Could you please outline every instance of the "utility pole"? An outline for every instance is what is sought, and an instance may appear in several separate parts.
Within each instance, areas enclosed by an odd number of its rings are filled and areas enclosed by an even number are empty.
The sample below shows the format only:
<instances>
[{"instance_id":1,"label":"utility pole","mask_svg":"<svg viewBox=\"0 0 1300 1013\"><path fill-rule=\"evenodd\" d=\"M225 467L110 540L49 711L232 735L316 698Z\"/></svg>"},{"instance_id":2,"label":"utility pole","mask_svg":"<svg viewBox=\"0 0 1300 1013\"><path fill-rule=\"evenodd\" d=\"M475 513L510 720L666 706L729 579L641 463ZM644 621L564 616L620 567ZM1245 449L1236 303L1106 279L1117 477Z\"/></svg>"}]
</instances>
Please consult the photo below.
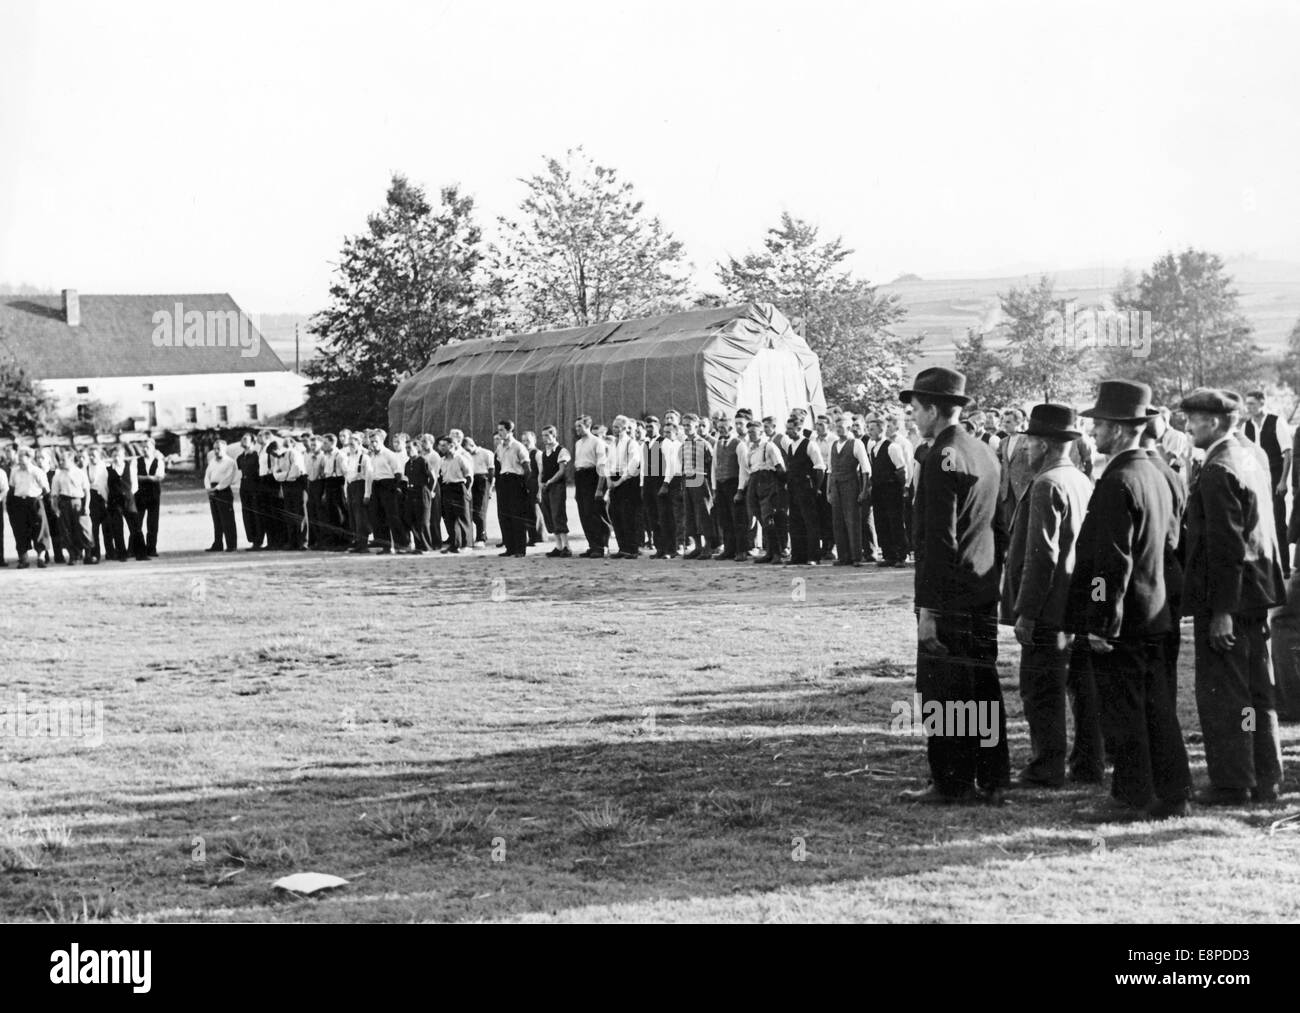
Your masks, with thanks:
<instances>
[{"instance_id":1,"label":"utility pole","mask_svg":"<svg viewBox=\"0 0 1300 1013\"><path fill-rule=\"evenodd\" d=\"M295 373L300 373L300 327L299 323L295 323Z\"/></svg>"}]
</instances>

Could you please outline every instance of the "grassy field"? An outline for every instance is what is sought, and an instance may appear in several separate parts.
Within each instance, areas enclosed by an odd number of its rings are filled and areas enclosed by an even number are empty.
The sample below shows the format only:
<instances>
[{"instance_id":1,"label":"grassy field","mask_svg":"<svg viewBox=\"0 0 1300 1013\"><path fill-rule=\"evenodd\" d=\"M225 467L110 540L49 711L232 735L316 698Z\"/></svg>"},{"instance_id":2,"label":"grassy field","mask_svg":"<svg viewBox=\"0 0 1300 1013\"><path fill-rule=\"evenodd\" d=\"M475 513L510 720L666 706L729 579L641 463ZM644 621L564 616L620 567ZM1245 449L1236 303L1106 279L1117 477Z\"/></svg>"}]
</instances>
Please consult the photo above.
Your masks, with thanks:
<instances>
[{"instance_id":1,"label":"grassy field","mask_svg":"<svg viewBox=\"0 0 1300 1013\"><path fill-rule=\"evenodd\" d=\"M1300 802L1292 793L1280 809L1227 811L1159 825L1093 825L1083 814L1103 796L1097 789L1017 794L1008 806L931 810L894 801L897 791L925 783L924 740L890 733L891 704L912 697L911 571L770 568L720 563L500 560L492 549L473 558L167 553L152 563L0 573L8 606L0 617L7 655L1 700L83 699L103 704L103 741L0 737L0 916L12 920L1032 920L1294 920L1300 917L1300 833L1267 829ZM1018 652L1008 636L1000 652L1014 763L1024 763L1028 745L1013 674ZM194 548L207 538L198 502L174 500L163 544ZM306 870L342 875L350 886L305 899L273 890L278 876ZM1205 778L1188 677L1180 701L1198 779ZM1291 777L1300 751L1296 727L1285 730Z\"/></svg>"}]
</instances>

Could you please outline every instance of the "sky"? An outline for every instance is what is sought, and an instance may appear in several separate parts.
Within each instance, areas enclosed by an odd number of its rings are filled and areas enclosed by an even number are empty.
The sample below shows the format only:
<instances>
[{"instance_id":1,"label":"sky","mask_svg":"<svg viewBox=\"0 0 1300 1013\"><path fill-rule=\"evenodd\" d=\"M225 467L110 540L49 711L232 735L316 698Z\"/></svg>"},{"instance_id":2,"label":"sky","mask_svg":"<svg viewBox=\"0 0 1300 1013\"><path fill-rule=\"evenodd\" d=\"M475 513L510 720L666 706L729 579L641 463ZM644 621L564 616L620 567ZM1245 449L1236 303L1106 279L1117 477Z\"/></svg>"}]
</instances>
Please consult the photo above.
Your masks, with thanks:
<instances>
[{"instance_id":1,"label":"sky","mask_svg":"<svg viewBox=\"0 0 1300 1013\"><path fill-rule=\"evenodd\" d=\"M431 191L454 182L474 196L486 232L519 205L524 177L575 145L621 173L686 247L700 285L708 288L717 259L755 249L783 210L813 221L854 248L854 271L879 283L909 271L925 277L997 276L1025 271L1148 263L1163 251L1193 245L1225 254L1300 261L1299 2L819 2L560 2L110 4L0 1L0 282L94 292L230 292L250 313L312 312L323 307L340 246L382 203L391 173L401 172Z\"/></svg>"}]
</instances>

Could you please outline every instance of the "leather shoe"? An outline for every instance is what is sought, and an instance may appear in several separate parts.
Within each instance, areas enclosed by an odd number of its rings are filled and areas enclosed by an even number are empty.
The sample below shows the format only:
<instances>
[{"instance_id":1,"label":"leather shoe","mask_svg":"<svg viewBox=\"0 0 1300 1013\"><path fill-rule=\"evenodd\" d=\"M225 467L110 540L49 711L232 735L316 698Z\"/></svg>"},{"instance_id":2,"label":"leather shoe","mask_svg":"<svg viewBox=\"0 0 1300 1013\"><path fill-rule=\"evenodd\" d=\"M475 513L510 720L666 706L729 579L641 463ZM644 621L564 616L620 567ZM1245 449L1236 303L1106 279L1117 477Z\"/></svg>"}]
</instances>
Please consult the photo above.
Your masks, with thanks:
<instances>
[{"instance_id":1,"label":"leather shoe","mask_svg":"<svg viewBox=\"0 0 1300 1013\"><path fill-rule=\"evenodd\" d=\"M924 789L911 789L900 791L897 798L901 801L920 804L947 805L972 803L978 799L973 787L957 794L948 794L941 791L933 784Z\"/></svg>"}]
</instances>

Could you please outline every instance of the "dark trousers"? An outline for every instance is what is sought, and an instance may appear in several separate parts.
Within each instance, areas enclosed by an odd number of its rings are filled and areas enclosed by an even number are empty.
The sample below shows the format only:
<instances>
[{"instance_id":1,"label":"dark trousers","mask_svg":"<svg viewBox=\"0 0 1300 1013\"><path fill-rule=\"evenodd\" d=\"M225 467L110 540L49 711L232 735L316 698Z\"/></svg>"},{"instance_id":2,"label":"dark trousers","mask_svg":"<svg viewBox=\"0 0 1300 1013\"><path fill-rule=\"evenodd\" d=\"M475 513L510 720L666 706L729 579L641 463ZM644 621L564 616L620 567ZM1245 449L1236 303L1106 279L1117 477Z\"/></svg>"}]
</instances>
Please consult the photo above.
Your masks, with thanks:
<instances>
[{"instance_id":1,"label":"dark trousers","mask_svg":"<svg viewBox=\"0 0 1300 1013\"><path fill-rule=\"evenodd\" d=\"M1203 732L1207 771L1212 786L1225 789L1276 788L1282 780L1282 759L1269 640L1267 616L1233 616L1234 645L1226 652L1215 651L1208 642L1210 616L1195 617L1195 691L1199 720Z\"/></svg>"},{"instance_id":2,"label":"dark trousers","mask_svg":"<svg viewBox=\"0 0 1300 1013\"><path fill-rule=\"evenodd\" d=\"M1273 498L1273 511L1277 541L1279 547L1284 576L1289 577L1291 570L1291 555L1288 549L1288 531L1285 494L1280 497L1275 494ZM1277 484L1280 479L1280 475L1273 476L1273 485L1275 489Z\"/></svg>"},{"instance_id":3,"label":"dark trousers","mask_svg":"<svg viewBox=\"0 0 1300 1013\"><path fill-rule=\"evenodd\" d=\"M903 526L904 494L903 487L896 483L883 483L872 486L872 506L882 559L888 562L903 562L906 558L906 539Z\"/></svg>"},{"instance_id":4,"label":"dark trousers","mask_svg":"<svg viewBox=\"0 0 1300 1013\"><path fill-rule=\"evenodd\" d=\"M213 526L213 547L232 551L237 548L237 531L235 518L233 492L230 488L209 491L209 503Z\"/></svg>"},{"instance_id":5,"label":"dark trousers","mask_svg":"<svg viewBox=\"0 0 1300 1013\"><path fill-rule=\"evenodd\" d=\"M997 651L997 622L993 604L974 612L942 613L937 617L937 637L949 652L945 655L931 655L918 646L917 665L917 692L921 695L923 711L932 710L931 701L937 702L944 715L940 734L927 736L927 753L932 781L939 792L952 796L965 794L976 786L986 790L1006 788L1010 781L1009 751L1006 736L1006 716L996 669ZM981 717L988 726L986 739L978 731Z\"/></svg>"},{"instance_id":6,"label":"dark trousers","mask_svg":"<svg viewBox=\"0 0 1300 1013\"><path fill-rule=\"evenodd\" d=\"M641 536L637 529L637 505L640 498L640 487L632 479L610 488L609 513L620 553L639 553Z\"/></svg>"},{"instance_id":7,"label":"dark trousers","mask_svg":"<svg viewBox=\"0 0 1300 1013\"><path fill-rule=\"evenodd\" d=\"M319 548L322 544L323 498L323 480L308 480L307 485L306 513L307 527L307 543L310 548Z\"/></svg>"},{"instance_id":8,"label":"dark trousers","mask_svg":"<svg viewBox=\"0 0 1300 1013\"><path fill-rule=\"evenodd\" d=\"M269 475L260 479L261 485L257 497L260 509L259 514L261 524L266 537L266 546L270 549L284 549L288 537L285 523L283 498L280 483Z\"/></svg>"},{"instance_id":9,"label":"dark trousers","mask_svg":"<svg viewBox=\"0 0 1300 1013\"><path fill-rule=\"evenodd\" d=\"M527 540L529 545L537 544L543 540L545 521L541 505L540 488L540 481L538 477L530 474L525 483L526 508L529 514L529 518L526 527Z\"/></svg>"},{"instance_id":10,"label":"dark trousers","mask_svg":"<svg viewBox=\"0 0 1300 1013\"><path fill-rule=\"evenodd\" d=\"M372 481L372 494L369 506L369 520L374 539L381 549L399 550L405 548L408 540L401 516L401 503L397 480L392 478Z\"/></svg>"},{"instance_id":11,"label":"dark trousers","mask_svg":"<svg viewBox=\"0 0 1300 1013\"><path fill-rule=\"evenodd\" d=\"M368 549L369 533L369 509L365 499L365 480L355 480L347 484L347 491L349 508L348 512L351 526L352 548L360 550Z\"/></svg>"},{"instance_id":12,"label":"dark trousers","mask_svg":"<svg viewBox=\"0 0 1300 1013\"><path fill-rule=\"evenodd\" d=\"M70 560L91 558L91 524L87 504L79 497L74 498L61 495L57 498L59 525L63 544Z\"/></svg>"},{"instance_id":13,"label":"dark trousers","mask_svg":"<svg viewBox=\"0 0 1300 1013\"><path fill-rule=\"evenodd\" d=\"M1070 653L1066 685L1074 726L1074 740L1068 760L1069 774L1077 780L1100 783L1104 779L1106 758L1105 742L1101 725L1100 708L1092 665L1092 655L1086 635L1076 635Z\"/></svg>"},{"instance_id":14,"label":"dark trousers","mask_svg":"<svg viewBox=\"0 0 1300 1013\"><path fill-rule=\"evenodd\" d=\"M856 477L848 480L830 478L828 488L833 529L833 540L838 562L850 563L860 560L862 528L860 512L862 506L858 500L861 490L860 480Z\"/></svg>"},{"instance_id":15,"label":"dark trousers","mask_svg":"<svg viewBox=\"0 0 1300 1013\"><path fill-rule=\"evenodd\" d=\"M285 535L285 547L294 550L305 548L307 543L307 481L304 477L292 481L279 483L281 492L282 510L281 521Z\"/></svg>"},{"instance_id":16,"label":"dark trousers","mask_svg":"<svg viewBox=\"0 0 1300 1013\"><path fill-rule=\"evenodd\" d=\"M877 558L879 542L872 504L869 497L867 502L861 505L860 513L861 523L861 533L860 537L862 557L863 561L871 561Z\"/></svg>"},{"instance_id":17,"label":"dark trousers","mask_svg":"<svg viewBox=\"0 0 1300 1013\"><path fill-rule=\"evenodd\" d=\"M471 506L466 483L443 483L441 487L441 502L443 521L447 531L449 547L455 549L469 548L472 543L472 531Z\"/></svg>"},{"instance_id":18,"label":"dark trousers","mask_svg":"<svg viewBox=\"0 0 1300 1013\"><path fill-rule=\"evenodd\" d=\"M712 514L713 504L713 491L708 477L704 475L692 475L683 477L684 532L687 537L696 537L701 545L711 550L714 546Z\"/></svg>"},{"instance_id":19,"label":"dark trousers","mask_svg":"<svg viewBox=\"0 0 1300 1013\"><path fill-rule=\"evenodd\" d=\"M598 477L595 468L584 468L575 470L575 494L580 523L590 550L604 550L607 546L610 533L603 503L598 505L594 496L598 483Z\"/></svg>"},{"instance_id":20,"label":"dark trousers","mask_svg":"<svg viewBox=\"0 0 1300 1013\"><path fill-rule=\"evenodd\" d=\"M526 476L504 472L497 478L496 486L501 532L505 551L516 554L525 554L528 543L528 532L531 521L531 512L526 489Z\"/></svg>"},{"instance_id":21,"label":"dark trousers","mask_svg":"<svg viewBox=\"0 0 1300 1013\"><path fill-rule=\"evenodd\" d=\"M829 476L824 476L821 480L821 485L817 494L818 530L820 537L820 549L819 558L824 558L830 555L835 549L834 529L831 504L829 497Z\"/></svg>"},{"instance_id":22,"label":"dark trousers","mask_svg":"<svg viewBox=\"0 0 1300 1013\"><path fill-rule=\"evenodd\" d=\"M260 490L258 483L245 480L241 481L239 493L240 506L246 540L253 546L261 546L264 538L264 528L259 498Z\"/></svg>"},{"instance_id":23,"label":"dark trousers","mask_svg":"<svg viewBox=\"0 0 1300 1013\"><path fill-rule=\"evenodd\" d=\"M738 486L738 478L720 479L716 487L715 513L720 529L723 556L734 557L740 550L738 546L734 499Z\"/></svg>"},{"instance_id":24,"label":"dark trousers","mask_svg":"<svg viewBox=\"0 0 1300 1013\"><path fill-rule=\"evenodd\" d=\"M40 541L47 556L52 556L56 562L64 562L63 542L57 519L57 511L52 495L47 494L43 498L42 524L40 534Z\"/></svg>"},{"instance_id":25,"label":"dark trousers","mask_svg":"<svg viewBox=\"0 0 1300 1013\"><path fill-rule=\"evenodd\" d=\"M429 551L434 546L431 529L433 490L428 487L408 487L402 505L403 520L406 527L410 532L413 546L416 550Z\"/></svg>"},{"instance_id":26,"label":"dark trousers","mask_svg":"<svg viewBox=\"0 0 1300 1013\"><path fill-rule=\"evenodd\" d=\"M486 475L475 474L473 478L472 487L472 515L474 530L474 538L476 542L486 542L487 534L487 515L488 503L491 497L491 489Z\"/></svg>"},{"instance_id":27,"label":"dark trousers","mask_svg":"<svg viewBox=\"0 0 1300 1013\"><path fill-rule=\"evenodd\" d=\"M136 492L136 505L144 531L146 555L153 556L157 555L157 549L161 494L160 489L152 488L147 488Z\"/></svg>"},{"instance_id":28,"label":"dark trousers","mask_svg":"<svg viewBox=\"0 0 1300 1013\"><path fill-rule=\"evenodd\" d=\"M90 508L91 534L93 558L97 560L103 558L101 549L103 538L103 531L108 512L106 502L99 493L92 491L90 497Z\"/></svg>"},{"instance_id":29,"label":"dark trousers","mask_svg":"<svg viewBox=\"0 0 1300 1013\"><path fill-rule=\"evenodd\" d=\"M804 563L818 560L820 556L820 544L817 497L814 480L810 478L801 479L793 477L788 480L788 490L790 505L790 553L792 563Z\"/></svg>"},{"instance_id":30,"label":"dark trousers","mask_svg":"<svg viewBox=\"0 0 1300 1013\"><path fill-rule=\"evenodd\" d=\"M567 511L567 483L562 480L549 485L543 486L541 490L543 515L546 528L553 534L568 534Z\"/></svg>"},{"instance_id":31,"label":"dark trousers","mask_svg":"<svg viewBox=\"0 0 1300 1013\"><path fill-rule=\"evenodd\" d=\"M678 552L678 505L681 500L681 490L682 480L680 476L665 482L661 482L658 497L658 515L659 525L656 541L656 554L672 556Z\"/></svg>"},{"instance_id":32,"label":"dark trousers","mask_svg":"<svg viewBox=\"0 0 1300 1013\"><path fill-rule=\"evenodd\" d=\"M320 525L321 531L318 543L321 547L334 548L346 546L350 542L349 527L346 504L346 491L344 487L344 478L336 476L322 480L322 497L320 509Z\"/></svg>"},{"instance_id":33,"label":"dark trousers","mask_svg":"<svg viewBox=\"0 0 1300 1013\"><path fill-rule=\"evenodd\" d=\"M1070 665L1072 645L1065 633L1050 627L1036 624L1030 646L1022 648L1019 672L1020 691L1025 718L1029 728L1031 757L1022 774L1028 781L1060 787L1065 782L1067 756L1066 687Z\"/></svg>"},{"instance_id":34,"label":"dark trousers","mask_svg":"<svg viewBox=\"0 0 1300 1013\"><path fill-rule=\"evenodd\" d=\"M765 558L775 558L780 550L777 534L776 521L780 496L783 491L775 471L763 470L752 472L748 478L746 488L746 503L750 515L759 519L761 526Z\"/></svg>"},{"instance_id":35,"label":"dark trousers","mask_svg":"<svg viewBox=\"0 0 1300 1013\"><path fill-rule=\"evenodd\" d=\"M647 538L645 544L649 546L656 546L659 539L658 529L659 521L659 502L658 494L662 484L662 477L645 477L644 484L641 488L642 512Z\"/></svg>"},{"instance_id":36,"label":"dark trousers","mask_svg":"<svg viewBox=\"0 0 1300 1013\"><path fill-rule=\"evenodd\" d=\"M23 562L27 553L34 549L39 552L42 548L39 542L39 534L44 506L41 498L23 498L12 494L8 497L7 506L15 542L17 560Z\"/></svg>"},{"instance_id":37,"label":"dark trousers","mask_svg":"<svg viewBox=\"0 0 1300 1013\"><path fill-rule=\"evenodd\" d=\"M124 561L128 558L128 554L139 560L148 559L146 542L142 531L141 516L132 503L110 501L106 528L109 558ZM124 536L123 528L124 522L128 533Z\"/></svg>"},{"instance_id":38,"label":"dark trousers","mask_svg":"<svg viewBox=\"0 0 1300 1013\"><path fill-rule=\"evenodd\" d=\"M1189 797L1191 782L1187 753L1163 665L1162 636L1148 639L1112 641L1113 649L1110 653L1092 653L1092 664L1100 701L1103 731L1114 751L1112 796L1132 806L1146 808L1154 798L1170 804Z\"/></svg>"}]
</instances>

